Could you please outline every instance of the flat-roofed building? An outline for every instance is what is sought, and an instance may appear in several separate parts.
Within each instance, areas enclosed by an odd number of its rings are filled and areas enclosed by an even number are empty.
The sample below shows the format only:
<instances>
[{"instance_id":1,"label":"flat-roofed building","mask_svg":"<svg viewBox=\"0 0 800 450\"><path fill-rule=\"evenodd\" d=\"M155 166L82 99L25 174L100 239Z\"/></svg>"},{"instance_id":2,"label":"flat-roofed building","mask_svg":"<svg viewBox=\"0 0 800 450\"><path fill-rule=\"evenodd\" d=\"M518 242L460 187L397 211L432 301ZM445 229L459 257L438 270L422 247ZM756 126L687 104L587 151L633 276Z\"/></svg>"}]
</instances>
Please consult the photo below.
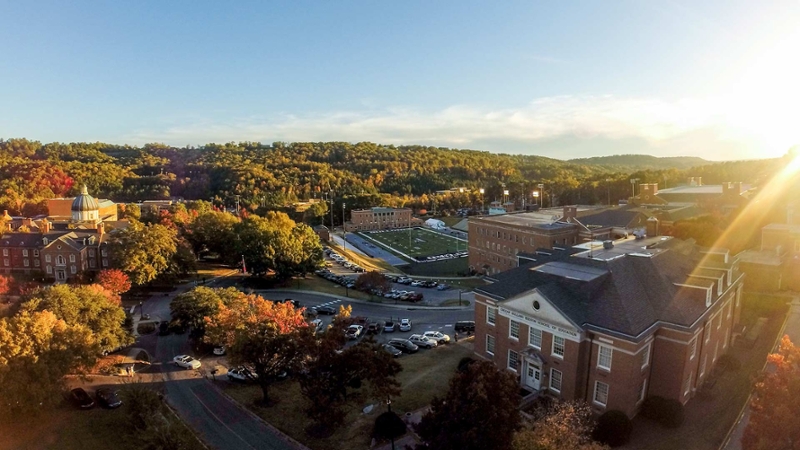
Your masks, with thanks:
<instances>
[{"instance_id":1,"label":"flat-roofed building","mask_svg":"<svg viewBox=\"0 0 800 450\"><path fill-rule=\"evenodd\" d=\"M413 223L412 216L412 210L409 208L399 208L374 207L367 209L351 210L351 220L344 225L347 232L380 230L411 227Z\"/></svg>"}]
</instances>

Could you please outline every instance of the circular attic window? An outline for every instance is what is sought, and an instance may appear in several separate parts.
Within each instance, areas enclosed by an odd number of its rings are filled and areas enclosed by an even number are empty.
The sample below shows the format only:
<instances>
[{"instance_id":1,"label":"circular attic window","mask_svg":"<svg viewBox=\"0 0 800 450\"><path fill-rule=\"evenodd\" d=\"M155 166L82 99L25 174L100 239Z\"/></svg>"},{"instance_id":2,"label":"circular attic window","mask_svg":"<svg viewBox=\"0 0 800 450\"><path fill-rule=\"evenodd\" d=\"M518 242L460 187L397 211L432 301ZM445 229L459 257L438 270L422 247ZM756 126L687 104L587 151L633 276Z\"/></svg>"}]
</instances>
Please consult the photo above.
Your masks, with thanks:
<instances>
[{"instance_id":1,"label":"circular attic window","mask_svg":"<svg viewBox=\"0 0 800 450\"><path fill-rule=\"evenodd\" d=\"M534 310L539 310L541 305L540 304L538 300L534 300L533 302L533 306Z\"/></svg>"}]
</instances>

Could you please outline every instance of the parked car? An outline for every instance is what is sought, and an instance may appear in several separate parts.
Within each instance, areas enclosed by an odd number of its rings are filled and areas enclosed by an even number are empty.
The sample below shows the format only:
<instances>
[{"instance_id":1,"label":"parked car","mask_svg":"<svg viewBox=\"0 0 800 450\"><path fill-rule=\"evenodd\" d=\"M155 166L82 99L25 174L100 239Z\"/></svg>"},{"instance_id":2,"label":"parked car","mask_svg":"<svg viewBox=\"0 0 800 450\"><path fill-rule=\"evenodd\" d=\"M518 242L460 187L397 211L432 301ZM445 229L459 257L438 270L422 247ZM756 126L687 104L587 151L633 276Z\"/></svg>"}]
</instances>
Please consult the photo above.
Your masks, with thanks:
<instances>
[{"instance_id":1,"label":"parked car","mask_svg":"<svg viewBox=\"0 0 800 450\"><path fill-rule=\"evenodd\" d=\"M118 395L116 391L106 388L99 388L95 393L96 398L98 403L107 408L113 409L121 406L122 402Z\"/></svg>"},{"instance_id":2,"label":"parked car","mask_svg":"<svg viewBox=\"0 0 800 450\"><path fill-rule=\"evenodd\" d=\"M324 327L323 321L320 319L315 319L310 322L310 326L311 326L315 333L320 332Z\"/></svg>"},{"instance_id":3,"label":"parked car","mask_svg":"<svg viewBox=\"0 0 800 450\"><path fill-rule=\"evenodd\" d=\"M253 372L242 366L241 366L227 370L227 376L229 381L244 382L253 381L258 379L258 375Z\"/></svg>"},{"instance_id":4,"label":"parked car","mask_svg":"<svg viewBox=\"0 0 800 450\"><path fill-rule=\"evenodd\" d=\"M440 284L437 286L437 290L442 291L449 289L450 289L450 286L446 284Z\"/></svg>"},{"instance_id":5,"label":"parked car","mask_svg":"<svg viewBox=\"0 0 800 450\"><path fill-rule=\"evenodd\" d=\"M81 409L89 409L94 407L95 403L86 391L82 388L75 388L70 391L70 401L77 407Z\"/></svg>"},{"instance_id":6,"label":"parked car","mask_svg":"<svg viewBox=\"0 0 800 450\"><path fill-rule=\"evenodd\" d=\"M386 321L384 327L384 332L394 332L396 328L396 324L393 321L389 320L390 321Z\"/></svg>"},{"instance_id":7,"label":"parked car","mask_svg":"<svg viewBox=\"0 0 800 450\"><path fill-rule=\"evenodd\" d=\"M420 347L428 348L428 349L436 347L439 344L434 340L419 334L412 334L408 340Z\"/></svg>"},{"instance_id":8,"label":"parked car","mask_svg":"<svg viewBox=\"0 0 800 450\"><path fill-rule=\"evenodd\" d=\"M424 336L434 340L439 344L446 344L450 342L450 338L449 336L438 331L427 331L423 333Z\"/></svg>"},{"instance_id":9,"label":"parked car","mask_svg":"<svg viewBox=\"0 0 800 450\"><path fill-rule=\"evenodd\" d=\"M323 306L317 306L312 308L312 310L316 312L317 314L330 315L334 315L336 314L336 310L334 307L326 305L321 305Z\"/></svg>"},{"instance_id":10,"label":"parked car","mask_svg":"<svg viewBox=\"0 0 800 450\"><path fill-rule=\"evenodd\" d=\"M419 347L412 342L406 339L392 339L387 342L388 346L389 345L400 350L405 353L414 353L418 351Z\"/></svg>"},{"instance_id":11,"label":"parked car","mask_svg":"<svg viewBox=\"0 0 800 450\"><path fill-rule=\"evenodd\" d=\"M402 355L404 351L402 351L397 348L393 346L388 344L383 344L382 348L389 353L394 357L398 357Z\"/></svg>"},{"instance_id":12,"label":"parked car","mask_svg":"<svg viewBox=\"0 0 800 450\"><path fill-rule=\"evenodd\" d=\"M173 361L180 367L187 369L199 369L201 366L201 362L187 355L178 355L173 358Z\"/></svg>"},{"instance_id":13,"label":"parked car","mask_svg":"<svg viewBox=\"0 0 800 450\"><path fill-rule=\"evenodd\" d=\"M475 330L475 322L473 321L457 321L455 324L455 331L458 332L474 332Z\"/></svg>"},{"instance_id":14,"label":"parked car","mask_svg":"<svg viewBox=\"0 0 800 450\"><path fill-rule=\"evenodd\" d=\"M404 318L400 320L399 329L402 332L406 332L411 331L412 327L412 323L410 319Z\"/></svg>"},{"instance_id":15,"label":"parked car","mask_svg":"<svg viewBox=\"0 0 800 450\"><path fill-rule=\"evenodd\" d=\"M380 334L380 333L383 329L378 322L370 322L367 326L366 330L366 334L370 334L375 335Z\"/></svg>"},{"instance_id":16,"label":"parked car","mask_svg":"<svg viewBox=\"0 0 800 450\"><path fill-rule=\"evenodd\" d=\"M218 346L213 349L213 354L219 356L225 355L226 354L226 350L225 346Z\"/></svg>"},{"instance_id":17,"label":"parked car","mask_svg":"<svg viewBox=\"0 0 800 450\"><path fill-rule=\"evenodd\" d=\"M363 331L363 326L359 325L351 325L347 328L346 333L346 335L348 339L358 339L361 335Z\"/></svg>"}]
</instances>

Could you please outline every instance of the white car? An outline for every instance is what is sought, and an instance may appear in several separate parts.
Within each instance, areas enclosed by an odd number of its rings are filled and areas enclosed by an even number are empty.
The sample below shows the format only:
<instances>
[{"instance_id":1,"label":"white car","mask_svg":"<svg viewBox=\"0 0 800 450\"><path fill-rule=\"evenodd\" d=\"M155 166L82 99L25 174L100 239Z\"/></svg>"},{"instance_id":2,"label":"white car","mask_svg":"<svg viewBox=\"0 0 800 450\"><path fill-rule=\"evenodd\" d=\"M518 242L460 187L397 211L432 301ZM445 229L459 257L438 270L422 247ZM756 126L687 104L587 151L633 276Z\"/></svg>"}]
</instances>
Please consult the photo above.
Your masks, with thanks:
<instances>
[{"instance_id":1,"label":"white car","mask_svg":"<svg viewBox=\"0 0 800 450\"><path fill-rule=\"evenodd\" d=\"M363 326L359 325L350 325L346 331L346 335L348 339L356 339L361 336L361 335L363 331Z\"/></svg>"},{"instance_id":2,"label":"white car","mask_svg":"<svg viewBox=\"0 0 800 450\"><path fill-rule=\"evenodd\" d=\"M237 381L241 382L254 381L258 379L258 375L244 367L240 366L240 367L229 369L227 373L227 376L230 381Z\"/></svg>"},{"instance_id":3,"label":"white car","mask_svg":"<svg viewBox=\"0 0 800 450\"><path fill-rule=\"evenodd\" d=\"M221 356L226 354L226 350L225 346L218 346L213 349L213 354L217 356Z\"/></svg>"},{"instance_id":4,"label":"white car","mask_svg":"<svg viewBox=\"0 0 800 450\"><path fill-rule=\"evenodd\" d=\"M419 347L429 348L427 349L433 348L438 346L437 341L419 334L414 334L407 339Z\"/></svg>"},{"instance_id":5,"label":"white car","mask_svg":"<svg viewBox=\"0 0 800 450\"><path fill-rule=\"evenodd\" d=\"M446 344L450 342L450 338L449 336L438 331L427 331L422 334L426 337L436 341L439 344Z\"/></svg>"},{"instance_id":6,"label":"white car","mask_svg":"<svg viewBox=\"0 0 800 450\"><path fill-rule=\"evenodd\" d=\"M410 319L404 318L400 320L399 329L402 332L406 332L411 331L412 327L412 323Z\"/></svg>"},{"instance_id":7,"label":"white car","mask_svg":"<svg viewBox=\"0 0 800 450\"><path fill-rule=\"evenodd\" d=\"M175 357L174 356L173 360L178 366L187 369L199 369L201 366L201 362L187 355L179 355Z\"/></svg>"}]
</instances>

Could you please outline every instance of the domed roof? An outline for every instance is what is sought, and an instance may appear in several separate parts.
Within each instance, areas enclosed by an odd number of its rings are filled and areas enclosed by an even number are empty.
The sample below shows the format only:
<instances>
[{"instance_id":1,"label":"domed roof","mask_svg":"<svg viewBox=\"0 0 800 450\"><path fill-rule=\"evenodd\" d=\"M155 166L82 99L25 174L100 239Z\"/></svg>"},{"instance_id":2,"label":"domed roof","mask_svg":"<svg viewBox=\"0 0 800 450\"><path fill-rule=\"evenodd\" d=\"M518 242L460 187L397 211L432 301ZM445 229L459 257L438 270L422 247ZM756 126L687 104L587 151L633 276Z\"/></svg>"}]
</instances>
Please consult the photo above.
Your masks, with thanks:
<instances>
[{"instance_id":1,"label":"domed roof","mask_svg":"<svg viewBox=\"0 0 800 450\"><path fill-rule=\"evenodd\" d=\"M99 206L97 201L93 197L88 194L88 190L86 185L83 185L81 194L75 198L73 202L71 207L71 211L75 212L88 211L92 211L99 210Z\"/></svg>"}]
</instances>

